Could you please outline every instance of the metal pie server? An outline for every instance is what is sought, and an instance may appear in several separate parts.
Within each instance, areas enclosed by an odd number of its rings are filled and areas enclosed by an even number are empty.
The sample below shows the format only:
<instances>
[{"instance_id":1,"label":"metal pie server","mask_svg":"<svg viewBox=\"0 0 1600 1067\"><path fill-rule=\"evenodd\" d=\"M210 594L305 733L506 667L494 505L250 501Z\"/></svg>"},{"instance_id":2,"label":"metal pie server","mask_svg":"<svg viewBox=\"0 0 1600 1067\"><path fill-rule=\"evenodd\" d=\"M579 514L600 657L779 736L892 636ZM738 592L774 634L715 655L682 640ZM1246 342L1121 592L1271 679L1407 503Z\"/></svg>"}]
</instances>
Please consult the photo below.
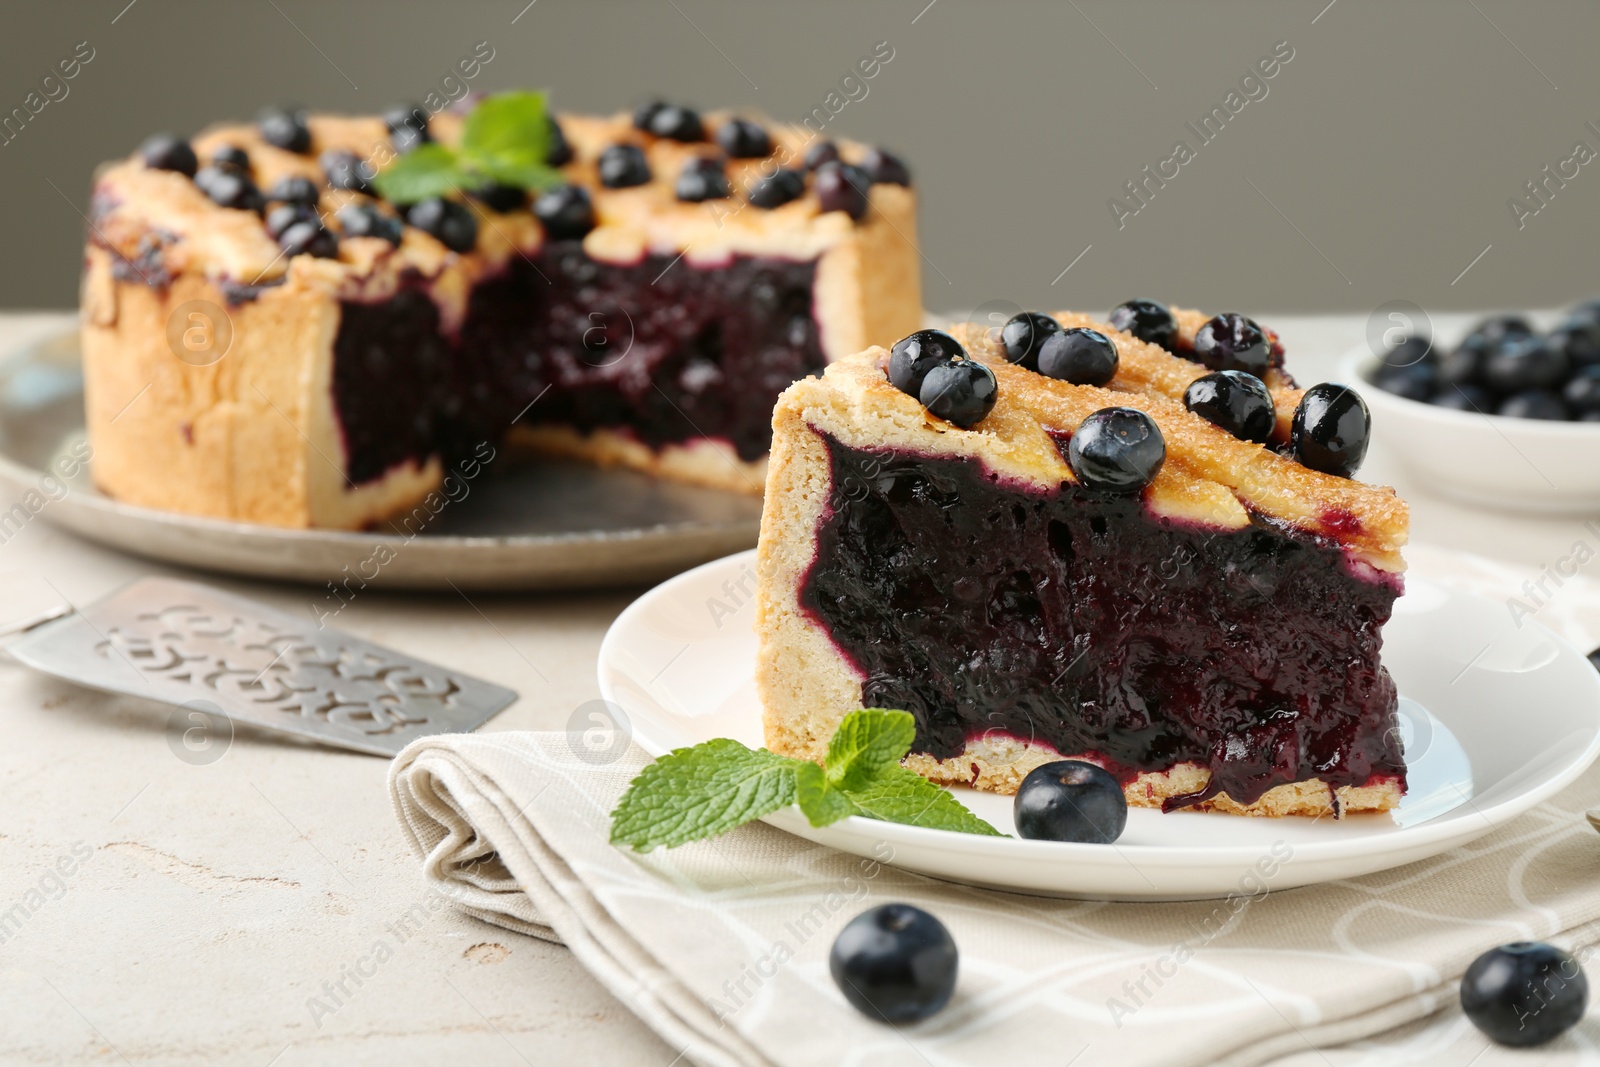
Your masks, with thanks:
<instances>
[{"instance_id":1,"label":"metal pie server","mask_svg":"<svg viewBox=\"0 0 1600 1067\"><path fill-rule=\"evenodd\" d=\"M197 583L151 576L137 580L78 610L63 606L11 629L25 633L5 650L26 666L87 687L221 714L233 721L370 754L392 756L417 737L473 730L518 698L514 691L334 630L323 628L255 602Z\"/></svg>"}]
</instances>

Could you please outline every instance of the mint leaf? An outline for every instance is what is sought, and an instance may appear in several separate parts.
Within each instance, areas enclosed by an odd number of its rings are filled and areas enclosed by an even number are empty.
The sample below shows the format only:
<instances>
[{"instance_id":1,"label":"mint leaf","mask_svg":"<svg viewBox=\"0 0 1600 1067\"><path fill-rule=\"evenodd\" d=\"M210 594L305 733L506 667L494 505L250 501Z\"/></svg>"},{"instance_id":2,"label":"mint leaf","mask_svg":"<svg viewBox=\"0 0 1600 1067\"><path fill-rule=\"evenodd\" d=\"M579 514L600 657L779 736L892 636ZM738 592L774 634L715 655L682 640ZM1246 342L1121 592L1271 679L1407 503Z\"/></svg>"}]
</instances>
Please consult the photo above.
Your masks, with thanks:
<instances>
[{"instance_id":1,"label":"mint leaf","mask_svg":"<svg viewBox=\"0 0 1600 1067\"><path fill-rule=\"evenodd\" d=\"M863 815L880 820L930 828L990 836L1006 836L972 813L947 790L929 781L911 770L896 763L880 767L863 785L848 792L850 799Z\"/></svg>"},{"instance_id":2,"label":"mint leaf","mask_svg":"<svg viewBox=\"0 0 1600 1067\"><path fill-rule=\"evenodd\" d=\"M812 825L816 827L828 825L849 815L862 814L846 793L836 787L829 781L822 768L813 763L801 762L796 766L797 786L797 803Z\"/></svg>"},{"instance_id":3,"label":"mint leaf","mask_svg":"<svg viewBox=\"0 0 1600 1067\"><path fill-rule=\"evenodd\" d=\"M463 161L474 172L501 184L510 185L525 189L547 189L562 184L565 180L559 172L545 165L541 157L522 153L512 153L497 157L463 157Z\"/></svg>"},{"instance_id":4,"label":"mint leaf","mask_svg":"<svg viewBox=\"0 0 1600 1067\"><path fill-rule=\"evenodd\" d=\"M458 152L472 168L494 175L493 168L504 162L507 167L515 165L534 165L542 168L549 148L550 126L546 104L546 94L539 92L507 92L488 97L479 103L465 118Z\"/></svg>"},{"instance_id":5,"label":"mint leaf","mask_svg":"<svg viewBox=\"0 0 1600 1067\"><path fill-rule=\"evenodd\" d=\"M454 153L442 144L427 143L396 159L377 174L372 181L376 189L385 199L397 204L409 204L434 197L444 196L466 185L475 184L459 167Z\"/></svg>"},{"instance_id":6,"label":"mint leaf","mask_svg":"<svg viewBox=\"0 0 1600 1067\"><path fill-rule=\"evenodd\" d=\"M646 767L633 781L612 814L610 842L646 851L658 846L672 847L722 833L796 802L796 761L764 750L752 750L731 739L719 738L688 748L677 749Z\"/></svg>"},{"instance_id":7,"label":"mint leaf","mask_svg":"<svg viewBox=\"0 0 1600 1067\"><path fill-rule=\"evenodd\" d=\"M852 712L843 718L829 744L825 760L827 778L830 783L846 791L860 788L882 767L898 765L915 740L915 719L908 712L873 708Z\"/></svg>"}]
</instances>

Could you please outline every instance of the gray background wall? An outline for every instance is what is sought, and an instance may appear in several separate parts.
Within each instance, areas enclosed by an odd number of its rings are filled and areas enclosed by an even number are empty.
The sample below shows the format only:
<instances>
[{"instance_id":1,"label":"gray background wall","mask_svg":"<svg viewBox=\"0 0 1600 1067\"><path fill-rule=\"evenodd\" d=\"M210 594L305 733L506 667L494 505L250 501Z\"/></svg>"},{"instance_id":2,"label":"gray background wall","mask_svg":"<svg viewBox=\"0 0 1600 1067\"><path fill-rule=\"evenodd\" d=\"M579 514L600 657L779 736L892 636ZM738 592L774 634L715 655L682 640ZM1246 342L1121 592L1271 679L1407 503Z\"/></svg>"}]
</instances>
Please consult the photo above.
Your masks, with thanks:
<instances>
[{"instance_id":1,"label":"gray background wall","mask_svg":"<svg viewBox=\"0 0 1600 1067\"><path fill-rule=\"evenodd\" d=\"M1405 298L1428 308L1548 306L1600 292L1595 250L1600 161L1587 165L1520 229L1506 201L1583 141L1600 152L1600 76L1600 7L1588 2L1241 2L1140 3L913 0L763 4L699 0L338 3L286 0L9 3L0 37L0 113L9 112L82 40L96 56L1 152L0 306L63 307L73 304L90 168L162 127L184 132L279 101L363 112L427 93L480 40L496 51L477 86L551 88L562 109L614 111L655 92L704 106L739 105L793 120L819 106L859 59L887 40L895 57L829 128L902 151L919 180L927 305L962 312L990 301L1099 310L1138 294L1214 309L1366 311ZM1187 131L1281 40L1295 56L1209 145ZM1107 202L1182 138L1197 156L1119 229Z\"/></svg>"}]
</instances>

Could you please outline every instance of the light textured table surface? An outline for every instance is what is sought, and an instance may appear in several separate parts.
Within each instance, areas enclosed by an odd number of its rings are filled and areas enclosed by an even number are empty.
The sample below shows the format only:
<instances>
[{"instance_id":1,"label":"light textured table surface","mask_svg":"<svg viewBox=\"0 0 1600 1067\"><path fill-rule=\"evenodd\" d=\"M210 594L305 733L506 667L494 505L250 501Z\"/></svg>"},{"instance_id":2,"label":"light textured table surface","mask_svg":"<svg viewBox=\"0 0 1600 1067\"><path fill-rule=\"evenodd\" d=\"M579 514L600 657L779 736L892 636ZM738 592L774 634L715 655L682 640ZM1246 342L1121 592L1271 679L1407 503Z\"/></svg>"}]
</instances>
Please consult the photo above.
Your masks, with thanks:
<instances>
[{"instance_id":1,"label":"light textured table surface","mask_svg":"<svg viewBox=\"0 0 1600 1067\"><path fill-rule=\"evenodd\" d=\"M588 976L564 949L457 916L426 895L416 862L404 848L385 790L386 761L241 733L218 760L201 766L178 758L169 743L168 711L144 701L92 694L0 660L0 1064L117 1063L293 1065L437 1062L493 1064L600 1063L668 1067L676 1055ZM576 706L597 696L594 662L605 628L637 591L553 596L425 595L385 592L380 583L361 593L339 617L340 628L515 688L522 698L485 729L562 729ZM50 526L47 511L0 547L0 623L59 596L82 603L142 574L178 572L90 544ZM1515 518L1468 510L1407 484L1379 449L1362 475L1396 485L1413 505L1413 540L1473 551L1535 568L1565 552L1577 535L1579 520ZM1304 383L1332 375L1339 355L1361 342L1365 318L1262 317L1284 335L1292 368ZM310 589L204 578L298 615L317 594ZM0 350L71 324L65 315L0 315Z\"/></svg>"}]
</instances>

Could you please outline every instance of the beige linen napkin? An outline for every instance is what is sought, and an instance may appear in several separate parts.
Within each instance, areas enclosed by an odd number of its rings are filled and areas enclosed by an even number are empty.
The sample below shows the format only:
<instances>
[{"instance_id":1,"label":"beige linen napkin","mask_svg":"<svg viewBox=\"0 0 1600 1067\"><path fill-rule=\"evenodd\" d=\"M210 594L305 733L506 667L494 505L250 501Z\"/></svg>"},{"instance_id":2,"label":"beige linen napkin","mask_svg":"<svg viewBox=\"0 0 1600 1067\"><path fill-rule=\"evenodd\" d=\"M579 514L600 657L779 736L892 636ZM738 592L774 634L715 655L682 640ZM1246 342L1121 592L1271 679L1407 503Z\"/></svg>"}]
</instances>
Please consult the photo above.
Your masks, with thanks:
<instances>
[{"instance_id":1,"label":"beige linen napkin","mask_svg":"<svg viewBox=\"0 0 1600 1067\"><path fill-rule=\"evenodd\" d=\"M1332 1062L1316 1051L1406 1026L1454 1001L1460 973L1487 946L1523 938L1551 939L1580 951L1600 940L1600 837L1585 823L1584 810L1600 804L1600 767L1548 802L1469 846L1398 870L1301 889L1208 902L1143 904L1061 901L968 888L916 876L754 824L712 841L639 855L607 845L608 812L645 759L636 748L608 767L586 764L567 734L518 732L434 737L413 743L396 759L389 779L398 815L432 885L472 915L511 929L565 943L603 983L691 1062L714 1065L784 1064L1029 1065L1260 1064L1286 1055L1306 1064ZM890 1029L849 1009L828 976L827 954L837 930L866 907L890 900L910 901L933 912L949 927L961 951L959 992L946 1010L922 1024ZM1469 557L1417 548L1409 553L1415 572L1503 598L1518 592L1525 573ZM1538 616L1586 650L1600 641L1600 586L1581 577L1569 579ZM1574 1054L1588 1039L1570 1034L1545 1051ZM1457 1034L1462 1047L1482 1046L1480 1037Z\"/></svg>"}]
</instances>

